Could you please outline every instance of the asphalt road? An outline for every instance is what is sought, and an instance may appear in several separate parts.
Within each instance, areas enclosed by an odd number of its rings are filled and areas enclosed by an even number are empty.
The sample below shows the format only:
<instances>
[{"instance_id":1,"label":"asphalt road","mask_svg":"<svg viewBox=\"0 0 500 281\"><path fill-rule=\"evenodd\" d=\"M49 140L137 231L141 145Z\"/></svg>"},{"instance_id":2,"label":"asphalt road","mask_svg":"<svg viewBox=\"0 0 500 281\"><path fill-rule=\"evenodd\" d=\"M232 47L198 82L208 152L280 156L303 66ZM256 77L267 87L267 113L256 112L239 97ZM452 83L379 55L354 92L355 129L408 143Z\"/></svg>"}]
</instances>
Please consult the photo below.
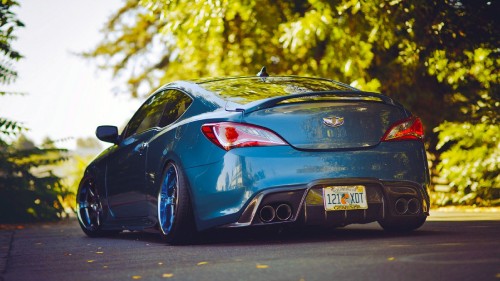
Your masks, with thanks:
<instances>
[{"instance_id":1,"label":"asphalt road","mask_svg":"<svg viewBox=\"0 0 500 281\"><path fill-rule=\"evenodd\" d=\"M355 225L333 230L309 229L305 231L289 230L279 233L272 231L218 231L204 234L204 238L194 245L184 246L169 246L162 242L158 235L150 233L124 233L112 238L87 238L74 220L57 223L29 225L23 227L0 230L0 281L27 280L234 280L454 280L500 280L500 213L483 215L479 214L452 214L437 214L419 230L408 235L397 235L384 233L377 224Z\"/></svg>"}]
</instances>

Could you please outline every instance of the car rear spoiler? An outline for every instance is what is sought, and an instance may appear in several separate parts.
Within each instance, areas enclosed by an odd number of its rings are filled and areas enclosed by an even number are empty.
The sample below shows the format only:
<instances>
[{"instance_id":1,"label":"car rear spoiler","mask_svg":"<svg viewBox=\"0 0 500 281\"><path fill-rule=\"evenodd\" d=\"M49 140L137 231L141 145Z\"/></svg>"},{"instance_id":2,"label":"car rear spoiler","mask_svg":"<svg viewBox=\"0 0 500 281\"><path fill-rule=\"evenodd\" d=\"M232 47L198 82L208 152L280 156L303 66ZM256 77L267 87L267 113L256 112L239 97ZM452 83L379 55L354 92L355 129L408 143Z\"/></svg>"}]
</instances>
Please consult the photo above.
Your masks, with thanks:
<instances>
[{"instance_id":1,"label":"car rear spoiler","mask_svg":"<svg viewBox=\"0 0 500 281\"><path fill-rule=\"evenodd\" d=\"M358 100L379 101L391 105L403 108L404 107L389 97L382 94L369 92L357 91L324 91L320 92L314 92L300 93L266 99L253 102L245 105L241 105L236 103L227 103L225 107L226 111L235 111L247 113L274 107L281 104L297 102L305 102L309 100L313 100L315 98L329 98L347 101L354 100Z\"/></svg>"}]
</instances>

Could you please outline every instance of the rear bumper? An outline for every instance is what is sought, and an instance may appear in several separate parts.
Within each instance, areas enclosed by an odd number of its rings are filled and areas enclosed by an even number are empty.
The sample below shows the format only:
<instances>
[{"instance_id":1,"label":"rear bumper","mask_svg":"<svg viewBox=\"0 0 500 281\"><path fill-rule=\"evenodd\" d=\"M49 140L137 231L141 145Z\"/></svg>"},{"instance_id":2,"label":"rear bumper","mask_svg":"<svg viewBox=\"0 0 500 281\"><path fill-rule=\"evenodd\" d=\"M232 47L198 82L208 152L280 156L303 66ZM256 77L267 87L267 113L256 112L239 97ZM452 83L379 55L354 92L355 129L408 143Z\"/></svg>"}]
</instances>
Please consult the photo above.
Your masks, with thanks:
<instances>
[{"instance_id":1,"label":"rear bumper","mask_svg":"<svg viewBox=\"0 0 500 281\"><path fill-rule=\"evenodd\" d=\"M341 226L354 223L367 223L389 218L425 216L429 215L429 198L426 191L418 184L406 181L382 181L370 178L351 178L347 179L326 179L315 181L306 186L287 187L282 190L269 190L259 193L248 205L237 222L225 225L225 227L243 227L253 225L266 225L282 223L297 223L313 225ZM366 190L368 209L358 210L326 211L323 202L323 188L329 186L345 186L347 185L363 185ZM290 206L290 216L278 215L283 209L283 205ZM274 214L270 220L266 215L269 207L274 208Z\"/></svg>"},{"instance_id":2,"label":"rear bumper","mask_svg":"<svg viewBox=\"0 0 500 281\"><path fill-rule=\"evenodd\" d=\"M254 221L256 210L251 207L259 208L269 194L293 193L293 212L292 221L297 222L315 223L312 214L321 213L328 218L338 216L358 216L367 217L360 222L365 222L376 216L371 212L377 212L377 216L387 214L385 206L393 201L395 192L411 194L429 206L427 192L429 177L424 147L421 142L407 141L405 142L382 143L375 147L353 151L300 151L288 146L262 147L234 149L224 154L222 158L206 165L186 168L185 172L190 191L197 228L201 230L226 225L240 226L258 224ZM313 194L321 194L321 183L326 182L331 185L359 181L367 184L367 196L371 196L368 212L356 211L341 212L337 211L324 213L319 205L311 202L312 198L323 201ZM396 192L398 187L392 183L403 183L403 190ZM251 217L250 224L247 216ZM360 212L364 214L355 215Z\"/></svg>"}]
</instances>

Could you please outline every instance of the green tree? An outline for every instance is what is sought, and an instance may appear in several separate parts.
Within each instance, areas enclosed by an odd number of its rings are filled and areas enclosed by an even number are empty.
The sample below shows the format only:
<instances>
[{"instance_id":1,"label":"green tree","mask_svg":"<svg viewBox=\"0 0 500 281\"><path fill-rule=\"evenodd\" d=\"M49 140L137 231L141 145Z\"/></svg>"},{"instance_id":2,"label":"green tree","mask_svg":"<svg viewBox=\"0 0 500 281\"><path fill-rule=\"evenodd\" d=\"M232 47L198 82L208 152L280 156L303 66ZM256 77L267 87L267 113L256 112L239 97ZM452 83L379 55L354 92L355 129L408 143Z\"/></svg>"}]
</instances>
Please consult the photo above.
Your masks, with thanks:
<instances>
[{"instance_id":1,"label":"green tree","mask_svg":"<svg viewBox=\"0 0 500 281\"><path fill-rule=\"evenodd\" d=\"M49 148L39 148L30 140L20 133L26 130L20 123L0 116L0 223L5 223L38 220L52 220L60 218L64 211L61 204L62 196L65 196L65 191L60 178L53 173L51 166L65 160L65 150L53 146ZM5 85L13 82L18 76L12 65L22 57L18 52L12 49L11 44L15 39L14 31L24 26L11 9L19 4L15 1L0 0L0 85ZM17 139L9 145L9 139L18 135ZM0 91L1 96L9 93Z\"/></svg>"},{"instance_id":2,"label":"green tree","mask_svg":"<svg viewBox=\"0 0 500 281\"><path fill-rule=\"evenodd\" d=\"M33 149L36 147L34 143L34 142L29 139L23 134L21 133L15 141L11 143L12 148L16 150L28 150Z\"/></svg>"},{"instance_id":3,"label":"green tree","mask_svg":"<svg viewBox=\"0 0 500 281\"><path fill-rule=\"evenodd\" d=\"M443 143L447 133L445 126L432 130L447 120L458 126L465 122L475 125L481 123L497 126L500 101L499 74L499 32L499 1L481 0L376 0L372 1L350 0L333 1L315 0L281 1L255 0L228 1L146 0L138 1L128 0L120 10L112 16L104 30L104 40L85 56L96 58L102 68L111 69L116 77L125 78L129 87L125 90L134 97L147 95L151 89L171 80L214 76L253 75L264 64L272 74L292 74L328 77L348 83L364 90L383 92L398 99L424 120L430 150L438 156L456 145L457 141L448 142L436 152L437 143ZM492 152L488 151L475 157L486 157ZM455 157L449 153L444 157Z\"/></svg>"},{"instance_id":4,"label":"green tree","mask_svg":"<svg viewBox=\"0 0 500 281\"><path fill-rule=\"evenodd\" d=\"M437 145L438 150L444 148L441 156L441 160L437 167L439 174L450 183L452 194L435 194L435 203L440 205L457 204L462 204L482 206L496 205L500 204L500 164L500 125L486 123L474 124L467 122L462 123L454 122L445 122L435 129L439 134L439 142Z\"/></svg>"},{"instance_id":5,"label":"green tree","mask_svg":"<svg viewBox=\"0 0 500 281\"><path fill-rule=\"evenodd\" d=\"M102 148L101 143L94 137L89 137L85 138L77 138L76 140L77 150L80 149L88 149L101 150Z\"/></svg>"},{"instance_id":6,"label":"green tree","mask_svg":"<svg viewBox=\"0 0 500 281\"><path fill-rule=\"evenodd\" d=\"M69 195L68 191L61 181L60 177L54 174L54 167L67 159L65 155L66 150L57 148L40 148L34 145L32 141L21 135L11 146L0 137L0 222L5 223L20 222L40 220L54 220L62 218L65 215L62 203L65 197Z\"/></svg>"},{"instance_id":7,"label":"green tree","mask_svg":"<svg viewBox=\"0 0 500 281\"><path fill-rule=\"evenodd\" d=\"M431 129L445 120L454 120L463 116L462 110L478 112L473 108L488 104L492 97L498 99L498 50L499 36L495 2L486 0L462 1L397 1L368 1L346 0L335 3L328 1L268 1L260 0L238 1L188 1L182 0L166 1L144 0L139 2L130 0L108 21L104 39L94 50L85 55L98 58L102 67L112 69L115 75L126 77L129 87L128 91L134 96L143 96L159 84L177 79L186 79L210 76L252 75L263 65L267 65L270 72L277 74L300 74L330 77L367 90L381 91L397 97L423 117ZM476 57L482 66L472 71L470 55L477 50L482 53ZM490 107L488 115L495 116Z\"/></svg>"},{"instance_id":8,"label":"green tree","mask_svg":"<svg viewBox=\"0 0 500 281\"><path fill-rule=\"evenodd\" d=\"M19 52L14 50L11 45L16 38L13 34L18 28L24 27L24 25L10 9L19 4L15 1L7 0L1 0L0 5L0 52L2 55L2 60L0 60L0 84L7 84L13 81L17 77L17 73L11 65L22 57ZM6 93L1 90L2 95Z\"/></svg>"},{"instance_id":9,"label":"green tree","mask_svg":"<svg viewBox=\"0 0 500 281\"><path fill-rule=\"evenodd\" d=\"M6 85L12 82L17 77L17 73L13 67L14 62L18 61L22 57L20 53L14 50L11 45L16 38L13 34L18 28L24 27L24 25L11 10L11 7L18 6L18 2L6 0L1 0L0 3L0 85ZM21 123L0 116L0 133L6 135L11 135L24 129ZM0 87L0 96L8 94L17 94L5 91Z\"/></svg>"}]
</instances>

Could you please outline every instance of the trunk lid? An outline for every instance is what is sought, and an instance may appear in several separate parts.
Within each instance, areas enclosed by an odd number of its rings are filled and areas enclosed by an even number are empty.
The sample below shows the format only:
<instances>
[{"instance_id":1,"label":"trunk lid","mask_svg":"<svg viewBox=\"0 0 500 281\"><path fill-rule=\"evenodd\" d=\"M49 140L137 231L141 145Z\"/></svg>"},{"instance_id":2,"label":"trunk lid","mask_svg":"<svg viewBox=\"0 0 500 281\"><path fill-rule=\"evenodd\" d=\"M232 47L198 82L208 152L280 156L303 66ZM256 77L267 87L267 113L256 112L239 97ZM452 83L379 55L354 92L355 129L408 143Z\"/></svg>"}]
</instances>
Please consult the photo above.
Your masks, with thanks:
<instances>
[{"instance_id":1,"label":"trunk lid","mask_svg":"<svg viewBox=\"0 0 500 281\"><path fill-rule=\"evenodd\" d=\"M408 116L410 114L400 106L393 103L387 103L382 99L348 99L321 100L278 103L268 108L260 108L251 112L246 111L244 117L245 122L269 128L275 132L291 145L298 149L309 150L333 150L366 148L377 145L391 124Z\"/></svg>"}]
</instances>

